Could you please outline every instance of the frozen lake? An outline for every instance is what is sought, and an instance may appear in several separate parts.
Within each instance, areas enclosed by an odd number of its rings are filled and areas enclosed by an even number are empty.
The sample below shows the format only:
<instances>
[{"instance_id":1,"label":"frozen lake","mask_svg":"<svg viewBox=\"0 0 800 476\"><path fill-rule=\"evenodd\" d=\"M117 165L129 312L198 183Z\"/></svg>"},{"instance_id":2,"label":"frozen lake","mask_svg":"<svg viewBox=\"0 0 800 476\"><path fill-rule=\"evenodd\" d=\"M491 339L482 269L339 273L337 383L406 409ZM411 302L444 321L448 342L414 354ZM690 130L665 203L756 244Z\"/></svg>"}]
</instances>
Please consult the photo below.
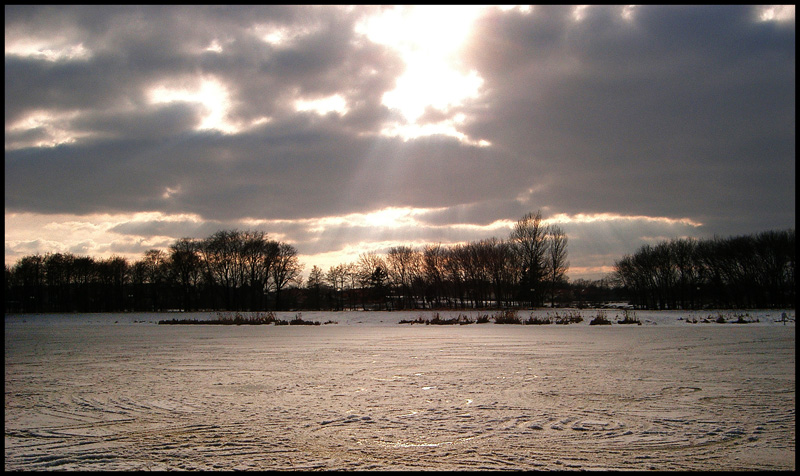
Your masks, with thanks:
<instances>
[{"instance_id":1,"label":"frozen lake","mask_svg":"<svg viewBox=\"0 0 800 476\"><path fill-rule=\"evenodd\" d=\"M795 311L789 310L790 323L778 323L782 311L748 311L749 324L686 323L687 317L704 318L717 312L635 312L644 325L588 326L595 311L583 311L584 323L565 325L514 325L482 324L439 326L398 324L399 320L433 316L429 311L302 313L302 319L339 322L321 326L157 326L158 319L215 317L214 313L160 314L17 315L5 317L5 470L417 469L436 470L492 469L657 470L795 470ZM279 313L278 318L291 319L296 313ZM456 316L459 312L442 312L442 317ZM607 311L612 320L619 312Z\"/></svg>"}]
</instances>

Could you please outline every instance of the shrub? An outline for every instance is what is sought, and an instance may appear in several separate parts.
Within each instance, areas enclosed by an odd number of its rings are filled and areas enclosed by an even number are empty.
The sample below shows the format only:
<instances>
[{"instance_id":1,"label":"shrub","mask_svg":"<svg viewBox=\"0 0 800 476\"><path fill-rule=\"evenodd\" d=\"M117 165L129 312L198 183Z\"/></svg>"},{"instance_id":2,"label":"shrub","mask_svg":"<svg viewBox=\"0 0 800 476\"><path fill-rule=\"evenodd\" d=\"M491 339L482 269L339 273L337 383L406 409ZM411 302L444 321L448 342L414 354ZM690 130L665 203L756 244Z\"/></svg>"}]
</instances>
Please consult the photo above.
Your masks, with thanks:
<instances>
[{"instance_id":1,"label":"shrub","mask_svg":"<svg viewBox=\"0 0 800 476\"><path fill-rule=\"evenodd\" d=\"M529 325L538 325L551 324L552 321L548 313L548 317L535 317L532 312L530 316L525 322L524 320L524 324Z\"/></svg>"},{"instance_id":2,"label":"shrub","mask_svg":"<svg viewBox=\"0 0 800 476\"><path fill-rule=\"evenodd\" d=\"M455 318L447 319L442 319L437 311L433 318L428 322L425 323L427 324L429 323L435 325L449 325L458 324L460 316Z\"/></svg>"},{"instance_id":3,"label":"shrub","mask_svg":"<svg viewBox=\"0 0 800 476\"><path fill-rule=\"evenodd\" d=\"M400 320L399 323L402 324L429 324L429 321L423 318L423 316L418 316L416 319L412 320Z\"/></svg>"},{"instance_id":4,"label":"shrub","mask_svg":"<svg viewBox=\"0 0 800 476\"><path fill-rule=\"evenodd\" d=\"M432 319L426 319L422 316L418 316L415 320L402 320L398 322L403 325L407 323L411 324L440 325L470 324L474 322L466 315L460 314L456 317L448 319L443 319L438 312L435 312Z\"/></svg>"},{"instance_id":5,"label":"shrub","mask_svg":"<svg viewBox=\"0 0 800 476\"><path fill-rule=\"evenodd\" d=\"M296 314L295 318L290 321L289 320L289 325L319 325L321 324L317 321L306 321L302 319L301 314L302 313L297 313L299 314Z\"/></svg>"},{"instance_id":6,"label":"shrub","mask_svg":"<svg viewBox=\"0 0 800 476\"><path fill-rule=\"evenodd\" d=\"M560 324L565 325L573 323L579 323L583 321L583 319L579 311L568 311L564 316L560 315L557 311L553 319L556 324Z\"/></svg>"},{"instance_id":7,"label":"shrub","mask_svg":"<svg viewBox=\"0 0 800 476\"><path fill-rule=\"evenodd\" d=\"M589 325L610 325L612 324L610 320L606 317L606 315L605 311L601 310L599 310L594 318L590 321Z\"/></svg>"},{"instance_id":8,"label":"shrub","mask_svg":"<svg viewBox=\"0 0 800 476\"><path fill-rule=\"evenodd\" d=\"M635 316L635 312L631 313L633 314L631 317L631 315L627 309L623 311L623 319L619 321L616 321L620 324L635 324L642 325L641 321Z\"/></svg>"},{"instance_id":9,"label":"shrub","mask_svg":"<svg viewBox=\"0 0 800 476\"><path fill-rule=\"evenodd\" d=\"M521 320L518 316L516 310L504 310L494 315L493 318L496 324L522 324Z\"/></svg>"},{"instance_id":10,"label":"shrub","mask_svg":"<svg viewBox=\"0 0 800 476\"><path fill-rule=\"evenodd\" d=\"M459 325L471 324L475 322L475 321L471 319L466 315L459 314L457 317Z\"/></svg>"},{"instance_id":11,"label":"shrub","mask_svg":"<svg viewBox=\"0 0 800 476\"><path fill-rule=\"evenodd\" d=\"M249 316L238 312L216 312L216 319L203 320L191 319L176 319L159 321L159 324L192 324L215 325L257 325L270 324L275 322L275 315L271 312L264 313L260 312L256 312Z\"/></svg>"},{"instance_id":12,"label":"shrub","mask_svg":"<svg viewBox=\"0 0 800 476\"><path fill-rule=\"evenodd\" d=\"M196 319L172 319L170 320L159 320L158 323L160 325L164 325L185 324L200 324L201 322Z\"/></svg>"},{"instance_id":13,"label":"shrub","mask_svg":"<svg viewBox=\"0 0 800 476\"><path fill-rule=\"evenodd\" d=\"M485 315L478 316L475 322L479 324L488 323L490 319L488 314L483 314Z\"/></svg>"}]
</instances>

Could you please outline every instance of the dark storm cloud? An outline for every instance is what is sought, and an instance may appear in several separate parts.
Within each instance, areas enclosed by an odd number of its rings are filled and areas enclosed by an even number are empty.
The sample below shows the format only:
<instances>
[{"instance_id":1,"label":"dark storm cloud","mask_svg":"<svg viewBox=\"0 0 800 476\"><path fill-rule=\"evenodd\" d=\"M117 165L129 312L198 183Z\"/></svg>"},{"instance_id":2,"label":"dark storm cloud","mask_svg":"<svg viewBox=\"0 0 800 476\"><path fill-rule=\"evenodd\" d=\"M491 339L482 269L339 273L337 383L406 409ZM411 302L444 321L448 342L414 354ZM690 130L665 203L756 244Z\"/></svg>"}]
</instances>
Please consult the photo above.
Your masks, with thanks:
<instances>
[{"instance_id":1,"label":"dark storm cloud","mask_svg":"<svg viewBox=\"0 0 800 476\"><path fill-rule=\"evenodd\" d=\"M530 15L496 12L481 19L475 29L470 58L484 79L491 114L476 115L469 132L510 148L524 159L516 170L547 186L537 199L565 213L611 211L636 215L697 216L720 225L725 215L745 228L790 225L794 216L794 67L794 26L756 21L753 7L635 7L631 21L625 21L613 7L587 7L582 21L575 22L568 7L536 7ZM782 218L768 221L759 219L764 210L783 209Z\"/></svg>"},{"instance_id":2,"label":"dark storm cloud","mask_svg":"<svg viewBox=\"0 0 800 476\"><path fill-rule=\"evenodd\" d=\"M196 213L211 219L254 217L269 218L302 218L369 210L386 206L434 207L452 205L505 191L502 175L493 173L496 154L484 149L462 146L453 138L428 138L409 144L390 138L355 138L326 123L339 121L303 116L291 121L264 126L253 132L230 136L217 133L177 134L164 138L155 130L149 139L100 140L82 147L59 146L53 149L23 149L6 153L6 206L15 209L30 207L51 213L131 212L145 210ZM31 182L8 180L8 176L17 177L30 176ZM28 196L32 183L39 190L35 197ZM152 120L142 122L141 128L147 129ZM176 192L165 197L168 188ZM169 124L162 114L160 121Z\"/></svg>"},{"instance_id":3,"label":"dark storm cloud","mask_svg":"<svg viewBox=\"0 0 800 476\"><path fill-rule=\"evenodd\" d=\"M36 110L79 112L76 118L60 122L64 130L92 135L88 139L51 149L6 151L6 207L17 211L71 212L159 210L196 212L215 219L223 212L232 216L289 217L341 211L317 206L336 202L337 184L347 183L347 173L356 169L368 143L353 134L374 131L389 112L380 103L381 94L392 86L402 66L398 58L381 47L353 39L353 23L358 17L332 8L256 9L246 16L234 9L127 8L65 9L65 15L55 15L62 9L12 9L6 23L11 32L29 31L47 37L47 24L63 27L72 41L80 41L93 55L88 60L49 62L6 55L6 115L7 125ZM145 90L163 81L171 82L200 73L214 75L228 87L232 102L231 121L250 121L263 115L275 119L266 126L231 138L217 133L193 132L202 111L182 103L155 107L146 103ZM351 100L352 110L342 119L318 118L296 113L291 106L292 94L323 96L339 92ZM257 29L272 28L300 29L300 34L275 47L254 36ZM42 131L12 132L11 146ZM223 54L204 51L214 40L225 46ZM182 189L172 200L161 199L167 187ZM64 17L74 20L67 29ZM123 105L137 105L133 111Z\"/></svg>"}]
</instances>

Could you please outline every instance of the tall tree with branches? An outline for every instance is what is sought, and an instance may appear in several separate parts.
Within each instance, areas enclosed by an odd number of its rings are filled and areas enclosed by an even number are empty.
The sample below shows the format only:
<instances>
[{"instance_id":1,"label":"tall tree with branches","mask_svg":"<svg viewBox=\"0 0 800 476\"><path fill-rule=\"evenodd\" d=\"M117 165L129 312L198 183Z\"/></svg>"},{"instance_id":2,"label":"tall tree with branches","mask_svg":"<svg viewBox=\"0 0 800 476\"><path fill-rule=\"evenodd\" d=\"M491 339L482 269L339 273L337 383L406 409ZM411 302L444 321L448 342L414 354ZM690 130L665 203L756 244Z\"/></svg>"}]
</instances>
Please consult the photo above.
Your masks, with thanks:
<instances>
[{"instance_id":1,"label":"tall tree with branches","mask_svg":"<svg viewBox=\"0 0 800 476\"><path fill-rule=\"evenodd\" d=\"M542 302L542 286L545 273L545 256L547 249L546 228L542 223L541 212L529 213L516 222L509 239L514 245L521 268L522 273L520 279L520 295L534 307Z\"/></svg>"},{"instance_id":2,"label":"tall tree with branches","mask_svg":"<svg viewBox=\"0 0 800 476\"><path fill-rule=\"evenodd\" d=\"M549 287L550 287L551 307L554 307L556 286L565 280L569 264L567 260L567 249L568 239L563 229L557 225L548 226L547 235L548 244L546 255L546 264Z\"/></svg>"},{"instance_id":3,"label":"tall tree with branches","mask_svg":"<svg viewBox=\"0 0 800 476\"><path fill-rule=\"evenodd\" d=\"M297 255L297 250L291 245L287 243L280 243L278 249L277 255L271 270L272 284L274 286L276 299L275 302L275 310L281 310L281 292L289 283L298 282L301 278L302 266Z\"/></svg>"}]
</instances>

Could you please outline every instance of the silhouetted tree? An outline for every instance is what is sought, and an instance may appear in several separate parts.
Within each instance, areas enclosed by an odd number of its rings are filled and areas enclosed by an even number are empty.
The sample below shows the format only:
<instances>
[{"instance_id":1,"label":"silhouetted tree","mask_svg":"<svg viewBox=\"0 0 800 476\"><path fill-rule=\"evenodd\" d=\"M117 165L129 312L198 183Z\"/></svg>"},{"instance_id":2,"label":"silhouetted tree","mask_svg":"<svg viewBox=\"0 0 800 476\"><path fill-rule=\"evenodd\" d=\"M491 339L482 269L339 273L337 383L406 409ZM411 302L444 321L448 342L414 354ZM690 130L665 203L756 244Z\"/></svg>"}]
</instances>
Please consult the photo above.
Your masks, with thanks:
<instances>
[{"instance_id":1,"label":"silhouetted tree","mask_svg":"<svg viewBox=\"0 0 800 476\"><path fill-rule=\"evenodd\" d=\"M127 284L128 270L128 263L126 259L118 256L113 256L107 259L98 261L95 264L97 272L97 302L98 310L108 312L120 311L124 310L125 292L125 285Z\"/></svg>"},{"instance_id":2,"label":"silhouetted tree","mask_svg":"<svg viewBox=\"0 0 800 476\"><path fill-rule=\"evenodd\" d=\"M334 304L334 309L338 311L342 309L342 299L346 278L346 269L344 265L340 264L335 266L331 266L325 276L325 281L330 286L332 294L332 300Z\"/></svg>"},{"instance_id":3,"label":"silhouetted tree","mask_svg":"<svg viewBox=\"0 0 800 476\"><path fill-rule=\"evenodd\" d=\"M520 282L521 295L534 307L541 303L543 294L542 284L545 271L544 257L547 249L546 230L542 222L541 214L538 210L536 213L528 213L515 224L510 236L511 241L515 246L516 252L520 261L522 272Z\"/></svg>"},{"instance_id":4,"label":"silhouetted tree","mask_svg":"<svg viewBox=\"0 0 800 476\"><path fill-rule=\"evenodd\" d=\"M151 249L146 251L144 257L141 261L144 273L144 277L148 296L150 300L149 310L156 311L165 309L163 299L166 293L165 285L167 281L169 269L168 256L165 251L158 249Z\"/></svg>"},{"instance_id":5,"label":"silhouetted tree","mask_svg":"<svg viewBox=\"0 0 800 476\"><path fill-rule=\"evenodd\" d=\"M13 272L16 283L20 290L18 296L20 305L22 312L41 312L43 307L44 299L45 272L44 259L40 254L22 257L14 266Z\"/></svg>"},{"instance_id":6,"label":"silhouetted tree","mask_svg":"<svg viewBox=\"0 0 800 476\"><path fill-rule=\"evenodd\" d=\"M233 310L233 292L237 276L237 263L240 243L239 236L240 232L236 230L219 230L202 242L200 249L204 260L206 271L206 276L213 290L216 285L221 286L224 309Z\"/></svg>"},{"instance_id":7,"label":"silhouetted tree","mask_svg":"<svg viewBox=\"0 0 800 476\"><path fill-rule=\"evenodd\" d=\"M75 305L72 293L72 288L75 256L68 253L52 253L45 256L46 277L50 302L49 310L59 312L70 312L75 310Z\"/></svg>"},{"instance_id":8,"label":"silhouetted tree","mask_svg":"<svg viewBox=\"0 0 800 476\"><path fill-rule=\"evenodd\" d=\"M445 281L448 285L453 301L457 300L461 308L465 308L466 280L467 282L466 271L466 266L461 265L463 261L467 261L465 257L464 245L458 244L447 249L444 256L444 269Z\"/></svg>"},{"instance_id":9,"label":"silhouetted tree","mask_svg":"<svg viewBox=\"0 0 800 476\"><path fill-rule=\"evenodd\" d=\"M76 310L79 312L89 312L94 310L92 295L92 289L96 279L97 272L94 259L88 256L81 256L75 258L73 262L74 271L74 284L76 288Z\"/></svg>"},{"instance_id":10,"label":"silhouetted tree","mask_svg":"<svg viewBox=\"0 0 800 476\"><path fill-rule=\"evenodd\" d=\"M441 306L445 291L444 286L444 271L445 251L439 243L432 245L425 245L422 254L422 274L428 287L425 293L425 297L428 302L437 307Z\"/></svg>"},{"instance_id":11,"label":"silhouetted tree","mask_svg":"<svg viewBox=\"0 0 800 476\"><path fill-rule=\"evenodd\" d=\"M362 293L362 305L363 309L367 309L368 301L376 302L379 308L383 306L386 294L386 282L388 278L386 263L382 256L373 251L360 254L356 266L356 272L359 283L362 287L367 289L367 293Z\"/></svg>"},{"instance_id":12,"label":"silhouetted tree","mask_svg":"<svg viewBox=\"0 0 800 476\"><path fill-rule=\"evenodd\" d=\"M486 240L480 240L485 248L484 255L485 255L487 275L490 281L492 290L497 307L508 306L511 299L511 291L515 283L518 270L514 252L512 245L508 242L494 237Z\"/></svg>"},{"instance_id":13,"label":"silhouetted tree","mask_svg":"<svg viewBox=\"0 0 800 476\"><path fill-rule=\"evenodd\" d=\"M322 303L322 289L324 285L324 276L322 270L316 265L314 265L309 273L308 279L306 281L306 289L311 292L310 307L313 309L320 310Z\"/></svg>"},{"instance_id":14,"label":"silhouetted tree","mask_svg":"<svg viewBox=\"0 0 800 476\"><path fill-rule=\"evenodd\" d=\"M384 306L386 306L387 282L389 281L389 276L384 265L378 265L369 276L369 287L372 291L375 300L378 304L378 309L380 309Z\"/></svg>"},{"instance_id":15,"label":"silhouetted tree","mask_svg":"<svg viewBox=\"0 0 800 476\"><path fill-rule=\"evenodd\" d=\"M414 306L414 297L412 291L412 284L420 273L421 265L421 256L419 252L407 246L397 246L391 248L387 255L386 261L388 265L389 276L394 285L400 288L401 297L400 304L403 308Z\"/></svg>"},{"instance_id":16,"label":"silhouetted tree","mask_svg":"<svg viewBox=\"0 0 800 476\"><path fill-rule=\"evenodd\" d=\"M632 302L636 306L647 308L695 308L705 305L717 307L739 307L744 308L794 306L794 259L795 247L794 230L766 232L751 236L740 236L724 239L717 237L707 240L673 240L652 245L645 245L632 255L626 255L615 263L615 277L627 291Z\"/></svg>"},{"instance_id":17,"label":"silhouetted tree","mask_svg":"<svg viewBox=\"0 0 800 476\"><path fill-rule=\"evenodd\" d=\"M169 248L169 255L171 266L171 270L179 284L181 289L182 301L182 308L187 311L193 310L193 290L196 290L199 283L201 271L200 244L198 241L191 238L184 237L173 243Z\"/></svg>"},{"instance_id":18,"label":"silhouetted tree","mask_svg":"<svg viewBox=\"0 0 800 476\"><path fill-rule=\"evenodd\" d=\"M250 291L249 305L251 310L264 309L264 299L267 289L270 272L275 263L279 250L279 243L268 239L267 234L261 231L246 231L241 234L242 244L239 248L244 270L246 274L242 284L247 286Z\"/></svg>"},{"instance_id":19,"label":"silhouetted tree","mask_svg":"<svg viewBox=\"0 0 800 476\"><path fill-rule=\"evenodd\" d=\"M302 267L297 256L297 251L292 245L285 243L280 243L274 264L271 269L272 282L275 292L275 310L281 310L281 292L290 283L299 283Z\"/></svg>"},{"instance_id":20,"label":"silhouetted tree","mask_svg":"<svg viewBox=\"0 0 800 476\"><path fill-rule=\"evenodd\" d=\"M556 225L548 226L547 235L548 245L545 259L551 300L551 308L555 305L556 288L558 284L566 280L566 272L569 266L567 259L567 250L568 238L562 228Z\"/></svg>"}]
</instances>

